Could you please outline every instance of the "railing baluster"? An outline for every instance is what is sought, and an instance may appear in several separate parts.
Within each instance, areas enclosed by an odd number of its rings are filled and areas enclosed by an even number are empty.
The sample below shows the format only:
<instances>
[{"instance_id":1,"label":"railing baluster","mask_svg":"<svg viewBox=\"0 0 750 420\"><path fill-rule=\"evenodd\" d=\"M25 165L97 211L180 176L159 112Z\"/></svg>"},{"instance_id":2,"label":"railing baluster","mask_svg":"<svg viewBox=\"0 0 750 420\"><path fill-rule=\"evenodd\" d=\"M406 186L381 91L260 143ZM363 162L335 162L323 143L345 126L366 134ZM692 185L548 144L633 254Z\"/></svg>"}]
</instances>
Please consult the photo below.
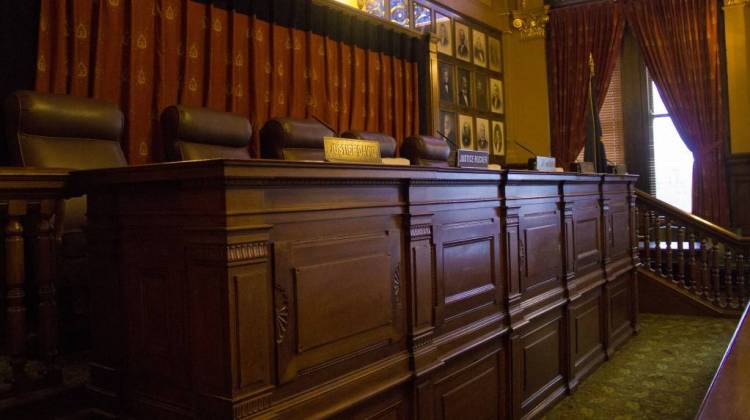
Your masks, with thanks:
<instances>
[{"instance_id":1,"label":"railing baluster","mask_svg":"<svg viewBox=\"0 0 750 420\"><path fill-rule=\"evenodd\" d=\"M741 308L745 305L746 301L745 278L745 268L744 255L739 253L736 260L737 274L737 285L739 297L739 304Z\"/></svg>"},{"instance_id":2,"label":"railing baluster","mask_svg":"<svg viewBox=\"0 0 750 420\"><path fill-rule=\"evenodd\" d=\"M666 219L665 233L666 251L666 264L665 275L669 278L675 283L676 283L673 273L673 252L672 247L673 237L672 232L673 228L673 224L671 219Z\"/></svg>"},{"instance_id":3,"label":"railing baluster","mask_svg":"<svg viewBox=\"0 0 750 420\"><path fill-rule=\"evenodd\" d=\"M709 249L707 240L702 238L701 243L701 261L702 265L701 270L701 280L703 288L703 295L706 300L712 301L711 286L709 264L710 254L711 250Z\"/></svg>"},{"instance_id":4,"label":"railing baluster","mask_svg":"<svg viewBox=\"0 0 750 420\"><path fill-rule=\"evenodd\" d=\"M15 200L10 200L8 204L8 218L5 229L5 239L6 307L6 343L11 361L13 387L22 388L28 384L28 379L25 373L27 332L26 327L26 314L24 284L25 280L24 263L24 232L21 217L26 214L27 205L25 201Z\"/></svg>"},{"instance_id":5,"label":"railing baluster","mask_svg":"<svg viewBox=\"0 0 750 420\"><path fill-rule=\"evenodd\" d=\"M733 255L731 250L727 248L725 253L724 270L724 284L726 292L726 305L732 308L737 308L738 306L736 299L736 295L733 289L733 268L732 257Z\"/></svg>"},{"instance_id":6,"label":"railing baluster","mask_svg":"<svg viewBox=\"0 0 750 420\"><path fill-rule=\"evenodd\" d=\"M698 296L702 295L703 290L700 286L700 280L698 274L696 273L697 267L695 244L696 240L696 236L694 232L689 233L689 242L688 244L689 248L689 256L688 261L689 268L690 286Z\"/></svg>"},{"instance_id":7,"label":"railing baluster","mask_svg":"<svg viewBox=\"0 0 750 420\"><path fill-rule=\"evenodd\" d=\"M686 288L688 287L685 277L685 255L684 244L686 237L686 227L680 227L678 231L677 263L677 270L676 279L679 284Z\"/></svg>"},{"instance_id":8,"label":"railing baluster","mask_svg":"<svg viewBox=\"0 0 750 420\"><path fill-rule=\"evenodd\" d=\"M712 295L713 301L722 306L720 288L720 267L721 253L718 247L718 244L714 243L712 249L712 271L711 269L712 277Z\"/></svg>"},{"instance_id":9,"label":"railing baluster","mask_svg":"<svg viewBox=\"0 0 750 420\"><path fill-rule=\"evenodd\" d=\"M650 243L651 241L651 219L650 212L644 211L642 215L643 221L643 234L642 236L644 244L642 256L642 260L644 267L651 269Z\"/></svg>"},{"instance_id":10,"label":"railing baluster","mask_svg":"<svg viewBox=\"0 0 750 420\"><path fill-rule=\"evenodd\" d=\"M656 226L657 226L655 242L656 244L656 266L655 268L658 275L663 275L663 252L661 247L661 243L663 236L664 238L663 232L664 228L663 224L663 220L660 216L656 216Z\"/></svg>"}]
</instances>

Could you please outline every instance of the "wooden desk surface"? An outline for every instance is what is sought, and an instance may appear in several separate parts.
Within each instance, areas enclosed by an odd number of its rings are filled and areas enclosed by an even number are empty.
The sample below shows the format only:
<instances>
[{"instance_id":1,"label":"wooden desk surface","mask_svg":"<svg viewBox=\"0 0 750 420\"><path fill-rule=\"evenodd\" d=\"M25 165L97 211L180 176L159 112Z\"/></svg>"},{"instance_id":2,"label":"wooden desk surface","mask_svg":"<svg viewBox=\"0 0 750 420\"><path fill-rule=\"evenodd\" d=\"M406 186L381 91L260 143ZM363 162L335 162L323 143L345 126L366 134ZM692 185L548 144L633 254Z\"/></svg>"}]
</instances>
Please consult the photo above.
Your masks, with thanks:
<instances>
[{"instance_id":1,"label":"wooden desk surface","mask_svg":"<svg viewBox=\"0 0 750 420\"><path fill-rule=\"evenodd\" d=\"M750 328L749 305L740 321L726 353L712 382L696 418L708 420L717 419L727 420L738 419L747 419L750 414Z\"/></svg>"}]
</instances>

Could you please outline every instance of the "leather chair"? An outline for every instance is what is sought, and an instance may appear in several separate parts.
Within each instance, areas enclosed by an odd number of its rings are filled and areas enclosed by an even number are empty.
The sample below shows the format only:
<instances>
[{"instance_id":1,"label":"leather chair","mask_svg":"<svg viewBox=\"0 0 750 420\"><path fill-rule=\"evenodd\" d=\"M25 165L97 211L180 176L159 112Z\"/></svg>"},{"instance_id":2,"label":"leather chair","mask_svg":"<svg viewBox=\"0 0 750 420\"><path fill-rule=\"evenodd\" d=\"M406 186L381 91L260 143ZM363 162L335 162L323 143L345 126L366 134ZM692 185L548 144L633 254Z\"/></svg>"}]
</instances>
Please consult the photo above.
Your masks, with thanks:
<instances>
[{"instance_id":1,"label":"leather chair","mask_svg":"<svg viewBox=\"0 0 750 420\"><path fill-rule=\"evenodd\" d=\"M15 165L31 167L80 169L92 169L127 166L120 144L125 122L123 113L113 104L99 100L27 91L19 91L8 97L5 104L6 124L6 138L10 156ZM65 201L55 225L60 246L58 252L59 260L58 293L62 314L62 322L77 325L85 322L88 304L86 277L86 244L83 228L85 224L86 204L85 196ZM65 336L87 335L85 331L74 328L73 331L67 329Z\"/></svg>"},{"instance_id":2,"label":"leather chair","mask_svg":"<svg viewBox=\"0 0 750 420\"><path fill-rule=\"evenodd\" d=\"M311 119L283 118L276 118L268 121L260 132L262 158L301 161L305 160L312 161L324 161L324 137L335 135L333 131L326 127L318 121Z\"/></svg>"},{"instance_id":3,"label":"leather chair","mask_svg":"<svg viewBox=\"0 0 750 420\"><path fill-rule=\"evenodd\" d=\"M252 126L247 118L231 113L211 110L206 108L189 107L180 105L167 107L160 115L162 134L167 150L167 157L171 160L236 159L246 160L251 158L249 150L249 146L252 135Z\"/></svg>"},{"instance_id":4,"label":"leather chair","mask_svg":"<svg viewBox=\"0 0 750 420\"><path fill-rule=\"evenodd\" d=\"M401 147L401 156L410 160L412 165L435 167L450 167L449 159L451 155L451 148L445 141L436 137L428 136L413 136L406 139Z\"/></svg>"},{"instance_id":5,"label":"leather chair","mask_svg":"<svg viewBox=\"0 0 750 420\"><path fill-rule=\"evenodd\" d=\"M369 140L378 141L380 144L381 158L392 158L396 156L396 151L397 143L394 138L386 134L374 132L354 131L347 131L341 134L341 138L346 138L364 140Z\"/></svg>"}]
</instances>

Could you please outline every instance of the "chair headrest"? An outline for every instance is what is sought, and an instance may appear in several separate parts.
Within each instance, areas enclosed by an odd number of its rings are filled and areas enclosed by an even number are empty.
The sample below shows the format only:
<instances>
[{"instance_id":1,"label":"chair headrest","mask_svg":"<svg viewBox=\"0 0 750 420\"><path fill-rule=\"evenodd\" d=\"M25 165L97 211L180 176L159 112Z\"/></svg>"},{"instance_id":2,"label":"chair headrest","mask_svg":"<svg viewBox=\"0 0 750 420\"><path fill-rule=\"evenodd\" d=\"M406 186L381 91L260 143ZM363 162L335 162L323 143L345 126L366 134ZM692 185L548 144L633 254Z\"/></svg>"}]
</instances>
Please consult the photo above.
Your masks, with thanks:
<instances>
[{"instance_id":1,"label":"chair headrest","mask_svg":"<svg viewBox=\"0 0 750 420\"><path fill-rule=\"evenodd\" d=\"M451 150L449 145L443 140L436 137L428 136L413 136L406 139L401 147L401 156L410 160L413 165L440 166L448 166L448 161Z\"/></svg>"},{"instance_id":2,"label":"chair headrest","mask_svg":"<svg viewBox=\"0 0 750 420\"><path fill-rule=\"evenodd\" d=\"M18 134L22 134L55 138L70 138L108 140L119 142L124 128L124 116L117 106L106 101L94 99L29 91L19 91L12 94L7 100L5 106L8 120L7 129Z\"/></svg>"},{"instance_id":3,"label":"chair headrest","mask_svg":"<svg viewBox=\"0 0 750 420\"><path fill-rule=\"evenodd\" d=\"M295 153L287 153L288 150L317 150L322 151L324 147L324 137L333 136L333 131L314 119L302 119L286 117L270 119L260 131L262 158L293 160L299 155Z\"/></svg>"},{"instance_id":4,"label":"chair headrest","mask_svg":"<svg viewBox=\"0 0 750 420\"><path fill-rule=\"evenodd\" d=\"M174 105L164 109L161 115L161 125L164 138L168 144L182 141L230 147L248 147L252 136L252 127L248 119L240 115L203 108Z\"/></svg>"},{"instance_id":5,"label":"chair headrest","mask_svg":"<svg viewBox=\"0 0 750 420\"><path fill-rule=\"evenodd\" d=\"M351 130L353 131L347 131L341 134L341 138L346 138L378 141L380 144L381 157L386 158L395 157L396 153L396 140L392 137L386 134L374 132L357 131Z\"/></svg>"}]
</instances>

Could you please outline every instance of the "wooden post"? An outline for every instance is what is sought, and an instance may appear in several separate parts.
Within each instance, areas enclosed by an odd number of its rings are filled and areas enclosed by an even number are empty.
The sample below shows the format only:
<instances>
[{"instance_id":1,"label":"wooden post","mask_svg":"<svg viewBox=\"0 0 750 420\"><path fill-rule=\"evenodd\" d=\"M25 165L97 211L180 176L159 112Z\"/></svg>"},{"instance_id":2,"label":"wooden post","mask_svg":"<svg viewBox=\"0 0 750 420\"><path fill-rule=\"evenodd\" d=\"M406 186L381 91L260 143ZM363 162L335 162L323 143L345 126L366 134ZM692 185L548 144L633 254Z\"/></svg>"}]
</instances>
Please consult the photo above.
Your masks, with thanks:
<instances>
[{"instance_id":1,"label":"wooden post","mask_svg":"<svg viewBox=\"0 0 750 420\"><path fill-rule=\"evenodd\" d=\"M643 220L643 234L642 236L644 244L643 249L642 256L644 267L651 269L650 245L651 239L651 225L650 223L651 219L650 212L644 211L642 216Z\"/></svg>"},{"instance_id":2,"label":"wooden post","mask_svg":"<svg viewBox=\"0 0 750 420\"><path fill-rule=\"evenodd\" d=\"M661 248L661 242L663 235L663 231L664 227L663 224L663 219L660 217L655 215L656 221L656 235L655 239L656 251L656 267L655 267L657 275L663 275L663 252Z\"/></svg>"},{"instance_id":3,"label":"wooden post","mask_svg":"<svg viewBox=\"0 0 750 420\"><path fill-rule=\"evenodd\" d=\"M685 254L684 243L686 239L686 227L680 227L678 231L678 243L677 268L676 281L684 287L688 287L688 286L685 280Z\"/></svg>"},{"instance_id":4,"label":"wooden post","mask_svg":"<svg viewBox=\"0 0 750 420\"><path fill-rule=\"evenodd\" d=\"M665 275L672 280L673 283L677 283L674 277L673 268L673 254L672 247L673 237L672 232L674 227L671 219L667 219L665 229L666 255L666 264Z\"/></svg>"},{"instance_id":5,"label":"wooden post","mask_svg":"<svg viewBox=\"0 0 750 420\"><path fill-rule=\"evenodd\" d=\"M737 285L739 297L739 305L742 309L746 302L745 277L745 268L744 255L739 253L736 260L737 274Z\"/></svg>"},{"instance_id":6,"label":"wooden post","mask_svg":"<svg viewBox=\"0 0 750 420\"><path fill-rule=\"evenodd\" d=\"M712 249L712 254L713 258L711 260L712 267L711 271L712 275L712 295L713 301L721 306L721 295L720 290L721 286L720 281L720 266L721 252L719 251L718 244L714 242Z\"/></svg>"},{"instance_id":7,"label":"wooden post","mask_svg":"<svg viewBox=\"0 0 750 420\"><path fill-rule=\"evenodd\" d=\"M24 248L23 227L21 219L26 213L27 203L22 200L9 200L8 205L8 219L5 229L5 236L6 312L6 342L11 362L14 388L22 388L29 382L25 373L27 332L26 327L26 314L24 284L25 279L24 260Z\"/></svg>"},{"instance_id":8,"label":"wooden post","mask_svg":"<svg viewBox=\"0 0 750 420\"><path fill-rule=\"evenodd\" d=\"M701 275L701 280L703 287L703 295L706 300L712 301L713 299L711 292L710 272L709 267L710 251L708 247L708 243L706 239L701 239L701 260L702 264Z\"/></svg>"},{"instance_id":9,"label":"wooden post","mask_svg":"<svg viewBox=\"0 0 750 420\"><path fill-rule=\"evenodd\" d=\"M56 204L55 200L42 200L40 204L39 219L36 242L36 280L39 298L38 309L38 326L39 348L40 355L47 367L48 378L53 381L59 380L59 372L54 366L54 360L58 352L58 312L56 300L55 275L56 262L54 253L55 245L51 223Z\"/></svg>"},{"instance_id":10,"label":"wooden post","mask_svg":"<svg viewBox=\"0 0 750 420\"><path fill-rule=\"evenodd\" d=\"M690 286L697 295L702 295L702 288L701 288L698 274L696 272L697 266L695 244L696 240L696 236L694 232L691 232L688 237L689 239L689 257L688 261L689 268Z\"/></svg>"}]
</instances>

